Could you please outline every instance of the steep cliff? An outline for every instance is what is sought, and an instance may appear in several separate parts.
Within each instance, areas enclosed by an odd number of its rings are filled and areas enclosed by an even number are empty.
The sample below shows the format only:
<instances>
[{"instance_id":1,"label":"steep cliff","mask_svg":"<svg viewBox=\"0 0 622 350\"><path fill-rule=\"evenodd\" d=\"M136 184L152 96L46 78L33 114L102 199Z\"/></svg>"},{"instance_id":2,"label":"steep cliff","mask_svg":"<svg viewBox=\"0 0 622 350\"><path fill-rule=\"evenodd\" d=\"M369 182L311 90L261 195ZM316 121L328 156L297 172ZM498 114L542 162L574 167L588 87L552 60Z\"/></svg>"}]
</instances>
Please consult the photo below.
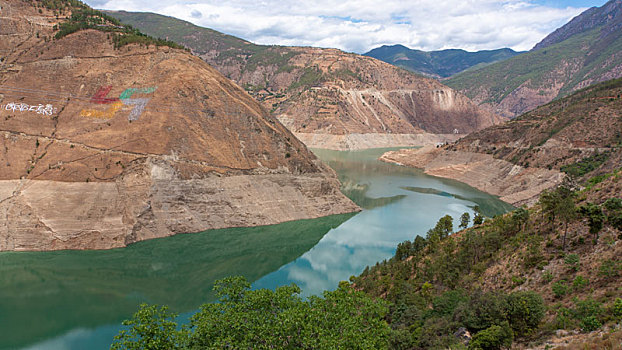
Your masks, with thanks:
<instances>
[{"instance_id":1,"label":"steep cliff","mask_svg":"<svg viewBox=\"0 0 622 350\"><path fill-rule=\"evenodd\" d=\"M456 134L464 134L501 122L502 118L481 110L466 97L432 79L425 78L372 58L331 49L255 45L249 42L169 17L154 14L119 12L109 12L109 14L152 35L169 38L187 46L226 76L240 84L309 146L340 149L406 145L420 145L457 139Z\"/></svg>"},{"instance_id":2,"label":"steep cliff","mask_svg":"<svg viewBox=\"0 0 622 350\"><path fill-rule=\"evenodd\" d=\"M140 240L222 227L260 225L354 211L357 207L339 192L335 174L320 162L277 120L272 117L244 91L201 60L182 50L169 47L127 28L78 2L2 0L0 4L2 21L0 36L0 231L0 250L100 249L123 246Z\"/></svg>"}]
</instances>

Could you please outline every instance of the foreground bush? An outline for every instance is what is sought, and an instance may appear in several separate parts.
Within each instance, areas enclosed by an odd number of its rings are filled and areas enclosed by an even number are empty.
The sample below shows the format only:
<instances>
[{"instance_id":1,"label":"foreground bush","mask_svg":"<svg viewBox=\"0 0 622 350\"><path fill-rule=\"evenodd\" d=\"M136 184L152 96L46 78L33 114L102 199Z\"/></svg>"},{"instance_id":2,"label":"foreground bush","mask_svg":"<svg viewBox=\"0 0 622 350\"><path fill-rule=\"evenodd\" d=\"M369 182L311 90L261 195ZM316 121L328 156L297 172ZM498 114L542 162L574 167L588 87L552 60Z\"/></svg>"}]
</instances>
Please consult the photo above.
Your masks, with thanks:
<instances>
[{"instance_id":1,"label":"foreground bush","mask_svg":"<svg viewBox=\"0 0 622 350\"><path fill-rule=\"evenodd\" d=\"M363 293L353 290L344 281L336 291L324 293L322 297L313 296L305 300L300 295L300 288L295 285L280 287L274 291L265 289L250 290L250 283L242 277L231 277L216 282L215 290L219 298L219 303L204 304L199 312L192 317L190 325L179 328L174 320L175 316L163 308L144 305L131 319L123 323L131 328L121 331L115 339L112 349L186 349L229 348L278 349L387 349L390 330L384 318L387 310L383 303L372 299Z\"/></svg>"}]
</instances>

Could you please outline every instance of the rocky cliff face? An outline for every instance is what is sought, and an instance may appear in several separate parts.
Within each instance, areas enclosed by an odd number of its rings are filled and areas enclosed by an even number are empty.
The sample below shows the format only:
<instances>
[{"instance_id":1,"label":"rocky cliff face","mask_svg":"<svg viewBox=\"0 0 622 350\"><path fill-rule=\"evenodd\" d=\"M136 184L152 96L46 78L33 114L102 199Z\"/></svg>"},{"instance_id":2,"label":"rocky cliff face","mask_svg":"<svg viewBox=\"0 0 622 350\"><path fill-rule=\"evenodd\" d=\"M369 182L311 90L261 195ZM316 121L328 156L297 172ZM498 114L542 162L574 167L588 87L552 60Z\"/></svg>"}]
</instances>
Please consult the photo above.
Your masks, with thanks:
<instances>
[{"instance_id":1,"label":"rocky cliff face","mask_svg":"<svg viewBox=\"0 0 622 350\"><path fill-rule=\"evenodd\" d=\"M554 100L565 96L596 83L622 77L622 0L612 0L599 8L591 8L548 36L531 51L501 62L479 69L461 73L445 81L447 85L463 93L484 108L507 117L514 117Z\"/></svg>"},{"instance_id":2,"label":"rocky cliff face","mask_svg":"<svg viewBox=\"0 0 622 350\"><path fill-rule=\"evenodd\" d=\"M369 57L347 53L334 49L268 46L255 45L251 43L171 18L152 14L137 14L111 11L111 15L155 35L167 37L184 44L226 76L240 84L283 122L286 126L310 146L336 149L421 144L417 140L445 141L455 139L454 134L465 134L500 122L503 118L481 110L466 97L434 80L422 77ZM349 137L353 134L366 136L368 142L358 142L362 137Z\"/></svg>"},{"instance_id":3,"label":"rocky cliff face","mask_svg":"<svg viewBox=\"0 0 622 350\"><path fill-rule=\"evenodd\" d=\"M0 240L0 250L98 249L124 246L140 240L222 227L260 225L354 211L357 207L339 192L335 174L315 158L280 122L269 115L245 92L199 59L182 50L134 44L123 46L113 43L115 24L101 23L106 30L81 30L55 40L56 27L72 12L70 7L59 15L39 2L2 0L1 5L0 60Z\"/></svg>"}]
</instances>

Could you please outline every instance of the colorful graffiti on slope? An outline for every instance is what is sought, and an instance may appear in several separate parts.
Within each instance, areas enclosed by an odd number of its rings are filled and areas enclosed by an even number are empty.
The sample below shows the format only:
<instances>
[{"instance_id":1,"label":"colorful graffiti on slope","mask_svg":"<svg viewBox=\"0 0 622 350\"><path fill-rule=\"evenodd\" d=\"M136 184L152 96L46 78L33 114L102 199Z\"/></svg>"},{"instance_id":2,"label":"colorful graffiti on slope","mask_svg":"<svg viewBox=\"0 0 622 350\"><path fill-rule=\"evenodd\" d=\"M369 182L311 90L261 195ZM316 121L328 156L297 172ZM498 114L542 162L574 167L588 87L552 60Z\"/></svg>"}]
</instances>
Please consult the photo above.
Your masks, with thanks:
<instances>
[{"instance_id":1,"label":"colorful graffiti on slope","mask_svg":"<svg viewBox=\"0 0 622 350\"><path fill-rule=\"evenodd\" d=\"M106 104L113 103L119 101L119 98L106 98L106 97L112 88L112 86L103 86L98 89L91 99L91 103L100 104Z\"/></svg>"},{"instance_id":2,"label":"colorful graffiti on slope","mask_svg":"<svg viewBox=\"0 0 622 350\"><path fill-rule=\"evenodd\" d=\"M113 86L103 86L98 88L98 89L91 99L91 103L98 104L111 104L107 109L103 111L95 109L84 109L80 112L80 116L85 117L91 117L103 119L111 119L116 115L117 111L121 109L123 105L133 106L128 117L129 121L137 121L144 111L147 104L151 98L130 98L136 94L140 94L145 95L152 94L156 91L157 87L139 88L129 88L123 91L119 97L120 98L111 98L107 97Z\"/></svg>"},{"instance_id":3,"label":"colorful graffiti on slope","mask_svg":"<svg viewBox=\"0 0 622 350\"><path fill-rule=\"evenodd\" d=\"M17 112L34 112L41 115L50 116L57 113L57 108L55 108L50 104L43 105L43 104L34 105L30 105L23 103L17 103L13 102L5 105L0 105L0 110L3 110Z\"/></svg>"}]
</instances>

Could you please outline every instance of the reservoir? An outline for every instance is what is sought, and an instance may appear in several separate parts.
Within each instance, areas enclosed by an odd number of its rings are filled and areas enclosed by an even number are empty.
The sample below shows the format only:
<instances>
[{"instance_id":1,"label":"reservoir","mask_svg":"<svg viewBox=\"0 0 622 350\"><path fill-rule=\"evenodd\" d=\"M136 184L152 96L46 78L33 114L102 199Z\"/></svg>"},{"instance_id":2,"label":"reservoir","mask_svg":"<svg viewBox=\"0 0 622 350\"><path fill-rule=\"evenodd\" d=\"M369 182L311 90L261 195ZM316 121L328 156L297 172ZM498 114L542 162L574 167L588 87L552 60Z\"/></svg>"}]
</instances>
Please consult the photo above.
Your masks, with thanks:
<instances>
[{"instance_id":1,"label":"reservoir","mask_svg":"<svg viewBox=\"0 0 622 350\"><path fill-rule=\"evenodd\" d=\"M426 233L445 214L453 215L456 228L460 214L468 211L473 217L473 206L478 205L487 217L506 212L513 207L496 198L458 182L424 175L422 171L381 162L376 159L388 148L347 152L315 150L316 154L336 171L342 184L342 191L362 208L362 212L260 227L222 229L140 242L125 248L102 251L10 252L0 253L0 349L108 349L123 320L129 318L141 303L166 304L175 312L187 317L202 304L213 300L212 288L214 280L232 275L244 275L257 288L269 288L294 283L300 286L305 296L336 288L339 281L361 273L365 267L392 256L398 243Z\"/></svg>"}]
</instances>

